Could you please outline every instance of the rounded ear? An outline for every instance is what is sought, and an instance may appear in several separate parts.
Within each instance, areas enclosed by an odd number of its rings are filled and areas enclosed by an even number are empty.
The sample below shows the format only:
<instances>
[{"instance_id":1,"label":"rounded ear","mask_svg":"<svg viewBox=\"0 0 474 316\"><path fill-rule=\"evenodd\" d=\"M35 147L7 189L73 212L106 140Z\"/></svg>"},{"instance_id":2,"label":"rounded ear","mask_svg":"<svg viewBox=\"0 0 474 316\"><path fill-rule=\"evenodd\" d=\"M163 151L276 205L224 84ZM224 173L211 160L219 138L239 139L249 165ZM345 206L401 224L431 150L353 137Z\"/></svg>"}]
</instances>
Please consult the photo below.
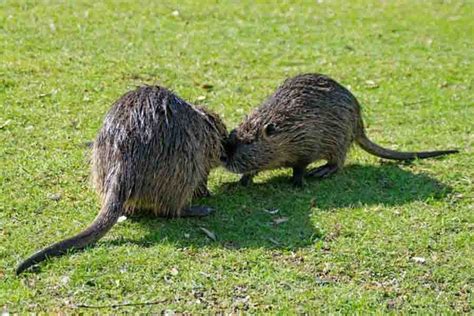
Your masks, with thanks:
<instances>
[{"instance_id":1,"label":"rounded ear","mask_svg":"<svg viewBox=\"0 0 474 316\"><path fill-rule=\"evenodd\" d=\"M264 126L263 133L265 137L269 137L273 135L277 132L277 128L275 124L273 123L269 123Z\"/></svg>"}]
</instances>

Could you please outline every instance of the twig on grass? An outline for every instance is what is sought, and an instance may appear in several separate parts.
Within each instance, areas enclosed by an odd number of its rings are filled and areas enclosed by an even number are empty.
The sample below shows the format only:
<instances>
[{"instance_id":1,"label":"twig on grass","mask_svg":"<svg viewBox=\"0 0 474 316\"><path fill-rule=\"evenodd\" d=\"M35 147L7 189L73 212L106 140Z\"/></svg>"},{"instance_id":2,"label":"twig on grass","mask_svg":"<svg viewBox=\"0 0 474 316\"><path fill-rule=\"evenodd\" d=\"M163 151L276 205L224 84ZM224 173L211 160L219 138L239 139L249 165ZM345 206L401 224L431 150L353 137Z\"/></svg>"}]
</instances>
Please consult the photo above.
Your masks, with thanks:
<instances>
[{"instance_id":1,"label":"twig on grass","mask_svg":"<svg viewBox=\"0 0 474 316\"><path fill-rule=\"evenodd\" d=\"M140 306L155 305L160 304L165 302L165 299L160 301L143 302L139 303L126 303L120 304L100 305L95 305L79 304L71 306L74 308L86 308L93 309L110 308L114 308L130 306Z\"/></svg>"},{"instance_id":2,"label":"twig on grass","mask_svg":"<svg viewBox=\"0 0 474 316\"><path fill-rule=\"evenodd\" d=\"M429 102L427 101L431 101L431 99L421 99L421 100L409 102L403 102L403 105L406 106L419 104Z\"/></svg>"}]
</instances>

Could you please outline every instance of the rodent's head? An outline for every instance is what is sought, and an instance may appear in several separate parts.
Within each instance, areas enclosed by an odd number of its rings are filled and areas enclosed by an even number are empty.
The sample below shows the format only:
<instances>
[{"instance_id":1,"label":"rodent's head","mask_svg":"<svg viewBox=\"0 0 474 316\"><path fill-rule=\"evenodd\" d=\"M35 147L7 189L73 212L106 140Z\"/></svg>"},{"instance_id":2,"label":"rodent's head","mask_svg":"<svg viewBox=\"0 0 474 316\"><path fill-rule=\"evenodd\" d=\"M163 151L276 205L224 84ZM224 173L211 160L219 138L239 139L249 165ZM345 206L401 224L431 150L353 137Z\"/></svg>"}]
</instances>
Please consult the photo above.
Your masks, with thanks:
<instances>
[{"instance_id":1,"label":"rodent's head","mask_svg":"<svg viewBox=\"0 0 474 316\"><path fill-rule=\"evenodd\" d=\"M224 162L226 168L235 173L249 173L267 169L271 169L279 166L279 161L283 155L281 152L285 146L286 140L277 122L265 122L258 120L247 119L237 128L231 131L225 146L227 158Z\"/></svg>"}]
</instances>

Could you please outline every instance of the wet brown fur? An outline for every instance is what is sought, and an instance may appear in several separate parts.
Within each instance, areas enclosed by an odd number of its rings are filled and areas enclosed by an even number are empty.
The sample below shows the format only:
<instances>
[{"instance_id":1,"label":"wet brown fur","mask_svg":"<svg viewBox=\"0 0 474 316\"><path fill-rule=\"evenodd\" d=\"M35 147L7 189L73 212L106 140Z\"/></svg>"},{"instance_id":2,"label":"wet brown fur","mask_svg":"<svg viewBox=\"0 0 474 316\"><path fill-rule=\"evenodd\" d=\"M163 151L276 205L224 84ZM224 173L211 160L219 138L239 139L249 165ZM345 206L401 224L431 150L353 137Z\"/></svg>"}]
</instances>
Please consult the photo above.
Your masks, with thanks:
<instances>
[{"instance_id":1,"label":"wet brown fur","mask_svg":"<svg viewBox=\"0 0 474 316\"><path fill-rule=\"evenodd\" d=\"M228 159L225 166L231 171L244 174L242 180L245 184L259 171L283 167L293 167L293 180L296 185L301 185L308 165L314 161L326 160L327 164L309 171L307 175L323 178L342 168L351 145L355 141L365 150L372 154L388 159L405 160L433 157L456 152L456 150L425 152L399 152L383 148L370 141L365 134L359 103L352 93L331 78L320 74L303 74L286 80L262 105L251 113L231 134L227 145Z\"/></svg>"},{"instance_id":2,"label":"wet brown fur","mask_svg":"<svg viewBox=\"0 0 474 316\"><path fill-rule=\"evenodd\" d=\"M210 210L205 207L188 207L193 197L207 195L207 178L211 169L219 164L223 149L223 141L228 135L223 123L217 115L206 109L191 105L168 90L158 86L144 86L123 95L112 107L106 116L102 127L93 145L92 162L92 180L101 199L102 209L92 224L79 234L45 248L23 262L17 269L17 274L48 257L61 255L70 249L80 249L98 240L113 226L121 215L142 212L150 212L156 216L175 217L186 215L192 216L196 210L204 215Z\"/></svg>"}]
</instances>

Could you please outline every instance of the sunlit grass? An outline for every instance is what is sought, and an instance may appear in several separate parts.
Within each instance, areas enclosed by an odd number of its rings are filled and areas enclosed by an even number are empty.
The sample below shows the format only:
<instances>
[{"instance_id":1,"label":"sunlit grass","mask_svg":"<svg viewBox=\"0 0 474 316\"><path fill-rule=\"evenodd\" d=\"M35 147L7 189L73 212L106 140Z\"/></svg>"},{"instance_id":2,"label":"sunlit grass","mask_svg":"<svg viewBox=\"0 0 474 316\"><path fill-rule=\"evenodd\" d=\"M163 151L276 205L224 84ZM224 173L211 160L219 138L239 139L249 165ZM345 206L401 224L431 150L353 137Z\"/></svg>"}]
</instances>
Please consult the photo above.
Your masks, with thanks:
<instances>
[{"instance_id":1,"label":"sunlit grass","mask_svg":"<svg viewBox=\"0 0 474 316\"><path fill-rule=\"evenodd\" d=\"M10 312L42 311L83 311L80 306L103 306L153 302L149 305L122 306L114 311L157 312L164 310L199 313L224 311L275 312L351 312L384 311L430 313L468 312L472 309L473 243L472 147L473 143L473 2L467 1L315 1L295 4L183 1L178 3L141 1L1 1L0 6L0 306ZM406 164L384 163L357 148L352 151L344 171L323 182L311 182L303 189L295 189L288 183L289 169L262 173L249 189L232 185L239 178L219 168L212 173L209 185L214 196L197 202L215 207L219 212L208 218L171 220L144 218L122 221L94 247L43 263L36 272L16 277L13 269L24 258L40 248L79 231L97 215L99 203L89 184L86 142L93 139L109 106L123 93L142 83L159 83L170 88L186 100L209 107L219 113L231 129L287 77L303 72L324 72L350 88L362 104L369 136L380 144L403 150L461 148L461 154ZM199 227L204 227L216 234L217 241L208 239ZM287 216L288 221L275 226L273 219ZM263 211L273 208L280 210L275 216ZM100 311L114 312L111 306Z\"/></svg>"}]
</instances>

